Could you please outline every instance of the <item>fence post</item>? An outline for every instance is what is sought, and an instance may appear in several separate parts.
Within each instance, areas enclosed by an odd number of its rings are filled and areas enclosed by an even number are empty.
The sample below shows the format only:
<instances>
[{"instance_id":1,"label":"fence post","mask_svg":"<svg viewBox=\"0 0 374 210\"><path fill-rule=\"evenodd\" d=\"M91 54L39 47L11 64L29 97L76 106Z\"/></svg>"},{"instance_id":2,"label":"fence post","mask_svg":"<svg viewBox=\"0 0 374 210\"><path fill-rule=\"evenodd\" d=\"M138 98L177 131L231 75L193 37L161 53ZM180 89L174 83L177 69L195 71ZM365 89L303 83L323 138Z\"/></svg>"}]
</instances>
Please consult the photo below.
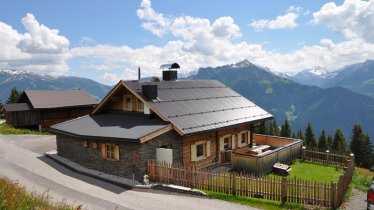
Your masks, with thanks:
<instances>
[{"instance_id":1,"label":"fence post","mask_svg":"<svg viewBox=\"0 0 374 210\"><path fill-rule=\"evenodd\" d=\"M287 200L287 183L288 185L287 181L287 178L283 177L282 178L282 182L281 195L281 199L282 203L285 203Z\"/></svg>"},{"instance_id":2,"label":"fence post","mask_svg":"<svg viewBox=\"0 0 374 210\"><path fill-rule=\"evenodd\" d=\"M330 195L331 201L330 199L331 206L333 209L337 208L336 201L337 200L336 191L337 190L336 187L337 187L336 183L332 183L332 181L330 186L331 192L331 197Z\"/></svg>"},{"instance_id":3,"label":"fence post","mask_svg":"<svg viewBox=\"0 0 374 210\"><path fill-rule=\"evenodd\" d=\"M302 161L305 161L305 153L306 147L304 146L302 146L301 153L302 157Z\"/></svg>"},{"instance_id":4,"label":"fence post","mask_svg":"<svg viewBox=\"0 0 374 210\"><path fill-rule=\"evenodd\" d=\"M232 180L232 195L234 195L235 197L236 193L236 173L232 173L231 180L232 178L231 182Z\"/></svg>"}]
</instances>

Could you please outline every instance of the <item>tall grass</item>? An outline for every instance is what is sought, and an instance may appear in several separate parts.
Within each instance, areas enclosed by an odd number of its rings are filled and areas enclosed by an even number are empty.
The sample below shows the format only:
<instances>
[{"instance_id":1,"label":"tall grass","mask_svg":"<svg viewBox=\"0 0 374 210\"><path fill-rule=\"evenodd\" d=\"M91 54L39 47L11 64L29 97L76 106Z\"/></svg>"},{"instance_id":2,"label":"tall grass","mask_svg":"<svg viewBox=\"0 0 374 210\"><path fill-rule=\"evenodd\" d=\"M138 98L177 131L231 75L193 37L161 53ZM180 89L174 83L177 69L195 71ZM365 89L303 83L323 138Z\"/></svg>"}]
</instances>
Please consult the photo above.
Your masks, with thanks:
<instances>
[{"instance_id":1,"label":"tall grass","mask_svg":"<svg viewBox=\"0 0 374 210\"><path fill-rule=\"evenodd\" d=\"M9 135L20 135L24 134L39 135L46 135L45 133L41 133L41 132L35 130L23 129L19 128L15 128L5 123L1 123L3 124L0 124L0 134Z\"/></svg>"},{"instance_id":2,"label":"tall grass","mask_svg":"<svg viewBox=\"0 0 374 210\"><path fill-rule=\"evenodd\" d=\"M18 183L7 178L0 178L0 209L9 209L32 210L36 209L41 210L78 210L82 209L82 205L76 206L70 205L63 201L56 203L51 202L51 198L49 197L47 193L40 194L32 193L28 193L23 186Z\"/></svg>"},{"instance_id":3,"label":"tall grass","mask_svg":"<svg viewBox=\"0 0 374 210\"><path fill-rule=\"evenodd\" d=\"M354 188L367 192L368 189L372 182L372 180L374 176L374 172L371 172L367 169L356 167L353 175L351 184L352 184Z\"/></svg>"}]
</instances>

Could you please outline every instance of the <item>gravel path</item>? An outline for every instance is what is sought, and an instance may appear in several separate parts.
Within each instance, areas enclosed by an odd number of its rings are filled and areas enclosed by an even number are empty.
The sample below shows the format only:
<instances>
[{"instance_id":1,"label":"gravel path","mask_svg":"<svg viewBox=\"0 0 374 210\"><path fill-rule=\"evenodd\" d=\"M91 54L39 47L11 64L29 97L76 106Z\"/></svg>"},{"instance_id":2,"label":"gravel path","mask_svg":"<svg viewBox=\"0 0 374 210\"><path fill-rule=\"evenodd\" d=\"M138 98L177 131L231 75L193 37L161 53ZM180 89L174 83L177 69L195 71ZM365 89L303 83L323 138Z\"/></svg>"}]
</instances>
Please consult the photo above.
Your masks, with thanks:
<instances>
[{"instance_id":1,"label":"gravel path","mask_svg":"<svg viewBox=\"0 0 374 210\"><path fill-rule=\"evenodd\" d=\"M367 207L366 199L367 195L365 192L355 189L354 190L353 188L352 193L350 200L345 203L341 206L341 209L351 210L355 210L366 209Z\"/></svg>"}]
</instances>

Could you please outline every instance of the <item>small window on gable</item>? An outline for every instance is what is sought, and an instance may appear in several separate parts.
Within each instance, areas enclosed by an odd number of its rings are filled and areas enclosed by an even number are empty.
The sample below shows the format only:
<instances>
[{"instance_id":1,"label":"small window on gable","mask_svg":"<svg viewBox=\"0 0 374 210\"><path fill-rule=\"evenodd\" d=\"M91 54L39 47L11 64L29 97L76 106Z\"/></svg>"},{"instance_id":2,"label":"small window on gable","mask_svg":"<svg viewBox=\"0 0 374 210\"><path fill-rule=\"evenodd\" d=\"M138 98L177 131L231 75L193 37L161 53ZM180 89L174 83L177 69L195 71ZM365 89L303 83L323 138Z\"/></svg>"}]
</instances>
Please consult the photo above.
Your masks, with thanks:
<instances>
[{"instance_id":1,"label":"small window on gable","mask_svg":"<svg viewBox=\"0 0 374 210\"><path fill-rule=\"evenodd\" d=\"M138 98L137 103L138 107L138 111L144 111L144 103L140 100Z\"/></svg>"},{"instance_id":2,"label":"small window on gable","mask_svg":"<svg viewBox=\"0 0 374 210\"><path fill-rule=\"evenodd\" d=\"M126 95L128 96L125 96L125 109L128 111L132 111L132 97L130 95Z\"/></svg>"}]
</instances>

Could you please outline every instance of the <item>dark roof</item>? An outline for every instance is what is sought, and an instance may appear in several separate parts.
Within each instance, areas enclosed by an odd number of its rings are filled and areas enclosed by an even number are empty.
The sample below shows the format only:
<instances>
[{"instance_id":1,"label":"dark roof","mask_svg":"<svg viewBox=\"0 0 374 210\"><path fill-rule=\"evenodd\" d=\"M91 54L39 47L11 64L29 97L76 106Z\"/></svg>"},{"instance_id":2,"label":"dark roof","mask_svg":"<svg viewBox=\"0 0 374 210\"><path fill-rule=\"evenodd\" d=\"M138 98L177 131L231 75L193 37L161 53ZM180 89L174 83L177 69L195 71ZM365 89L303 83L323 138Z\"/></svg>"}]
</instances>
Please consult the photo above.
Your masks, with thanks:
<instances>
[{"instance_id":1,"label":"dark roof","mask_svg":"<svg viewBox=\"0 0 374 210\"><path fill-rule=\"evenodd\" d=\"M27 90L22 93L27 96L31 103L34 109L57 108L77 106L92 106L97 104L97 101L93 98L86 92L82 90Z\"/></svg>"},{"instance_id":2,"label":"dark roof","mask_svg":"<svg viewBox=\"0 0 374 210\"><path fill-rule=\"evenodd\" d=\"M138 139L165 127L171 125L159 119L145 119L144 116L136 116L120 114L113 114L105 113L107 114L88 115L65 122L51 126L51 130L58 133L58 132L71 134L84 137L95 138L107 138L123 140L129 140L138 142Z\"/></svg>"},{"instance_id":3,"label":"dark roof","mask_svg":"<svg viewBox=\"0 0 374 210\"><path fill-rule=\"evenodd\" d=\"M31 110L31 107L26 103L13 103L11 104L4 104L3 107L6 112L25 111L27 111Z\"/></svg>"},{"instance_id":4,"label":"dark roof","mask_svg":"<svg viewBox=\"0 0 374 210\"><path fill-rule=\"evenodd\" d=\"M163 116L181 131L185 134L190 134L203 131L212 130L243 123L254 122L271 118L273 116L255 104L218 81L214 80L183 80L181 81L164 81L153 83L158 85L158 100L150 100L143 96L141 88L142 83L134 81L123 81L124 84L136 92L146 100L152 107L156 111Z\"/></svg>"}]
</instances>

